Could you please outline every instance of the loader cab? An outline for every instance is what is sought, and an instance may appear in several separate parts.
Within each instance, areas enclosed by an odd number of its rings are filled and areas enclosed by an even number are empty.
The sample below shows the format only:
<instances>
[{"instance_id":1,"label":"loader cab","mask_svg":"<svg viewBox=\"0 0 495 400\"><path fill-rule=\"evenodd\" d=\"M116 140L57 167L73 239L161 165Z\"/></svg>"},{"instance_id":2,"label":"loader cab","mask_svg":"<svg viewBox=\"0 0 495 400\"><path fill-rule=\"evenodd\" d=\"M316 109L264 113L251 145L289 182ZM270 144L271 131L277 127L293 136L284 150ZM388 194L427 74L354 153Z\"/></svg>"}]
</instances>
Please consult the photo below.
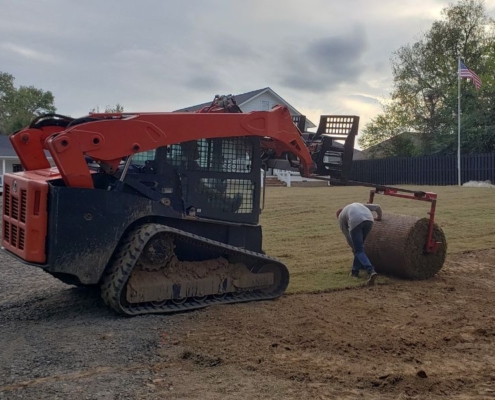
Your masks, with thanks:
<instances>
[{"instance_id":1,"label":"loader cab","mask_svg":"<svg viewBox=\"0 0 495 400\"><path fill-rule=\"evenodd\" d=\"M191 216L242 223L258 224L260 209L261 172L260 145L259 137L230 137L187 141L136 154L126 177L126 182L133 182L146 187L146 195L172 207L176 210Z\"/></svg>"}]
</instances>

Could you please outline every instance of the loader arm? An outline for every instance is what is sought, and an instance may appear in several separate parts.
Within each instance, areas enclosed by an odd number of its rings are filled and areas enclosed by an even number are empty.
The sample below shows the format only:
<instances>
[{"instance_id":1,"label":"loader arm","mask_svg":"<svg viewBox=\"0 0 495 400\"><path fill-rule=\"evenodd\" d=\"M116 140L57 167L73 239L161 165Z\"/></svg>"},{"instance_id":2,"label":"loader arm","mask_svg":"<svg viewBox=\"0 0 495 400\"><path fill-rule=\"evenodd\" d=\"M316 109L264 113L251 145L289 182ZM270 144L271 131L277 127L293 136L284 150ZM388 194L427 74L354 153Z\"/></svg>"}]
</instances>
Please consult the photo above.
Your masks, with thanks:
<instances>
[{"instance_id":1,"label":"loader arm","mask_svg":"<svg viewBox=\"0 0 495 400\"><path fill-rule=\"evenodd\" d=\"M310 177L314 168L310 154L298 129L293 123L289 110L280 105L267 112L236 113L130 113L92 114L93 121L80 123L46 137L45 143L66 185L70 187L93 188L93 181L85 159L85 155L104 163L109 173L115 172L123 158L138 153L181 142L209 138L222 138L239 136L254 136L273 139L279 148L292 153L300 159L300 171L303 176ZM39 146L46 132L41 130L36 138L32 131L21 131L16 134L20 141L24 134L29 134L34 145ZM29 160L28 146L24 147L16 147L22 159ZM25 161L29 168L30 162Z\"/></svg>"},{"instance_id":2,"label":"loader arm","mask_svg":"<svg viewBox=\"0 0 495 400\"><path fill-rule=\"evenodd\" d=\"M24 170L29 171L50 168L50 164L43 151L47 149L45 145L45 140L52 135L64 131L73 119L68 117L56 114L47 114L34 119L27 128L21 130L16 132L9 137L11 144L18 155Z\"/></svg>"}]
</instances>

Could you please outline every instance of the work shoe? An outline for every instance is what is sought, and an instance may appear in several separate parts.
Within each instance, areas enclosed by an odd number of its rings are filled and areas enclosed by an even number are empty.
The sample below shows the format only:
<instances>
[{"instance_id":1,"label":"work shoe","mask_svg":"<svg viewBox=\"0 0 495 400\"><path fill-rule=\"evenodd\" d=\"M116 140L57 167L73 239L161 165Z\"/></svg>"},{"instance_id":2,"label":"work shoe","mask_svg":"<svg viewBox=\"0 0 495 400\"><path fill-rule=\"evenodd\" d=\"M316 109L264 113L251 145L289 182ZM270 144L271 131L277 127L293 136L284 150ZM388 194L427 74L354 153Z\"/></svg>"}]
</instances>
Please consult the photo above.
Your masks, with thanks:
<instances>
[{"instance_id":1,"label":"work shoe","mask_svg":"<svg viewBox=\"0 0 495 400\"><path fill-rule=\"evenodd\" d=\"M367 283L369 286L374 285L376 279L378 274L374 271L370 273L369 276Z\"/></svg>"}]
</instances>

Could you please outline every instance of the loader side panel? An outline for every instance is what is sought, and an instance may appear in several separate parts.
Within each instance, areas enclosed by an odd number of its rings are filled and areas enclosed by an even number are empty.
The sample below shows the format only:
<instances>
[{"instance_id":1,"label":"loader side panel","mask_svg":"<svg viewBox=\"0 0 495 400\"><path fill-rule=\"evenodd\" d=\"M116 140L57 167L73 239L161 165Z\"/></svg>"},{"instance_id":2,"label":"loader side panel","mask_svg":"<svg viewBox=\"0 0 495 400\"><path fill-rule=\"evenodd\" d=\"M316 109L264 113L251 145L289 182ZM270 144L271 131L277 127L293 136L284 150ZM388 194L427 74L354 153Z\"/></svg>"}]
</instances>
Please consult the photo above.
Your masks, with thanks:
<instances>
[{"instance_id":1,"label":"loader side panel","mask_svg":"<svg viewBox=\"0 0 495 400\"><path fill-rule=\"evenodd\" d=\"M171 208L143 197L102 190L52 187L50 191L48 215L49 219L47 247L48 261L46 271L56 276L62 275L75 277L81 284L98 284L104 271L124 233L132 226L139 222L154 221L211 239L246 248L253 251L261 252L261 227L257 225L252 226L204 222L182 218L182 214L175 211Z\"/></svg>"},{"instance_id":2,"label":"loader side panel","mask_svg":"<svg viewBox=\"0 0 495 400\"><path fill-rule=\"evenodd\" d=\"M36 263L43 263L46 261L45 250L45 239L47 227L47 220L46 207L48 188L47 182L41 179L35 180L27 178L21 174L16 175L12 174L4 174L2 230L2 246L7 250L26 261Z\"/></svg>"}]
</instances>

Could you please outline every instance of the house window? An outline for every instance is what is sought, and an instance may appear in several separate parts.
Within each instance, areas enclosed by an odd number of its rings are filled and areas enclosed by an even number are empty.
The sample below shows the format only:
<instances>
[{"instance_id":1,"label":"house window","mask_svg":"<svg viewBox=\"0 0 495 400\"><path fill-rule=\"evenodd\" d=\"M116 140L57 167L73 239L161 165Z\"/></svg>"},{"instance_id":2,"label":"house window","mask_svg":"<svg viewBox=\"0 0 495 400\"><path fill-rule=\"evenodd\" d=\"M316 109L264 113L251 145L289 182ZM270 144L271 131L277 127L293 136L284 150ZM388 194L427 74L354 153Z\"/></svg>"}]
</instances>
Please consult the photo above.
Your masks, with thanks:
<instances>
[{"instance_id":1,"label":"house window","mask_svg":"<svg viewBox=\"0 0 495 400\"><path fill-rule=\"evenodd\" d=\"M23 169L22 164L13 164L13 172L19 172L23 171Z\"/></svg>"},{"instance_id":2,"label":"house window","mask_svg":"<svg viewBox=\"0 0 495 400\"><path fill-rule=\"evenodd\" d=\"M261 109L265 111L268 111L269 109L269 101L267 100L261 100Z\"/></svg>"}]
</instances>

